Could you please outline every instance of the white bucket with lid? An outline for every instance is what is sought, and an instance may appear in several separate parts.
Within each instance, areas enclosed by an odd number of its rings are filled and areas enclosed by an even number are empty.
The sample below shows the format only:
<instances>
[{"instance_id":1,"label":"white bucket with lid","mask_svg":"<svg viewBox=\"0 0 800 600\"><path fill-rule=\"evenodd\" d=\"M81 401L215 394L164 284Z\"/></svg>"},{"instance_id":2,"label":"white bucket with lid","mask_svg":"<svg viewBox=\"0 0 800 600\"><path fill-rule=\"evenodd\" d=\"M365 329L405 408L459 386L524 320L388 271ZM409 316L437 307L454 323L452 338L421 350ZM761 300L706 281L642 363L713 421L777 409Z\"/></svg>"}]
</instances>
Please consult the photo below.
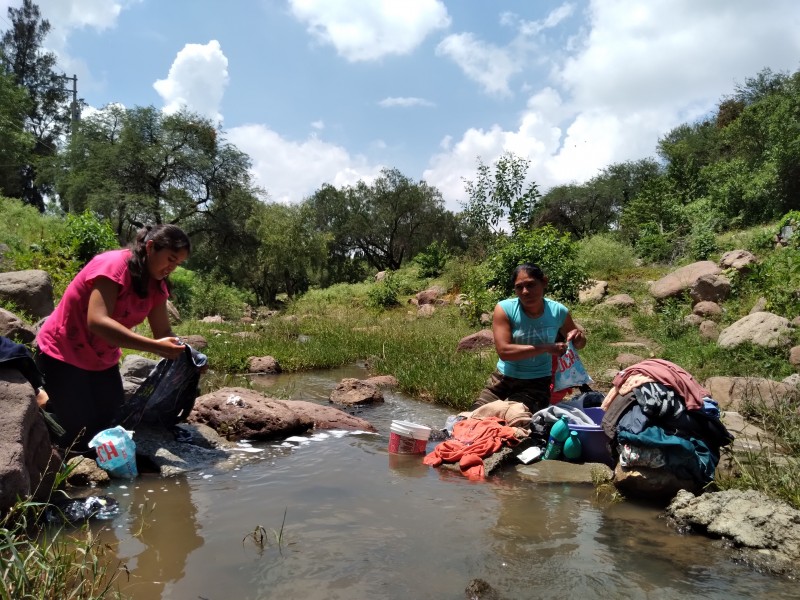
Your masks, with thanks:
<instances>
[{"instance_id":1,"label":"white bucket with lid","mask_svg":"<svg viewBox=\"0 0 800 600\"><path fill-rule=\"evenodd\" d=\"M399 454L424 454L427 446L427 441L430 435L431 429L425 426L406 421L392 421L390 429L389 452Z\"/></svg>"}]
</instances>

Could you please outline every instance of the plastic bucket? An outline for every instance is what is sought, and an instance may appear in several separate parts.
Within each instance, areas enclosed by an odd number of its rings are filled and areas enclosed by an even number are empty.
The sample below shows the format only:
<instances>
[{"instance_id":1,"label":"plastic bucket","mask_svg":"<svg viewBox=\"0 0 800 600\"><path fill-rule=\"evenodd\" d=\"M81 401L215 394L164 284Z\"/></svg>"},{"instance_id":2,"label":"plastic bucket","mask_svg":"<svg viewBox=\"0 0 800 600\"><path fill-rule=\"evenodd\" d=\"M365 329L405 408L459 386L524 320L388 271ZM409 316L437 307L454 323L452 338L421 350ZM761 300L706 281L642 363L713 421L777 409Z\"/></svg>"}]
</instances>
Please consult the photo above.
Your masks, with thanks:
<instances>
[{"instance_id":1,"label":"plastic bucket","mask_svg":"<svg viewBox=\"0 0 800 600\"><path fill-rule=\"evenodd\" d=\"M390 427L389 452L397 454L423 454L426 452L427 444L430 434L431 428L406 421L392 421Z\"/></svg>"},{"instance_id":2,"label":"plastic bucket","mask_svg":"<svg viewBox=\"0 0 800 600\"><path fill-rule=\"evenodd\" d=\"M590 462L603 463L613 468L614 464L611 455L609 447L609 439L600 425L602 421L605 411L598 407L581 409L583 412L594 421L595 425L569 423L570 430L576 431L580 440L582 450L581 459L585 462Z\"/></svg>"}]
</instances>

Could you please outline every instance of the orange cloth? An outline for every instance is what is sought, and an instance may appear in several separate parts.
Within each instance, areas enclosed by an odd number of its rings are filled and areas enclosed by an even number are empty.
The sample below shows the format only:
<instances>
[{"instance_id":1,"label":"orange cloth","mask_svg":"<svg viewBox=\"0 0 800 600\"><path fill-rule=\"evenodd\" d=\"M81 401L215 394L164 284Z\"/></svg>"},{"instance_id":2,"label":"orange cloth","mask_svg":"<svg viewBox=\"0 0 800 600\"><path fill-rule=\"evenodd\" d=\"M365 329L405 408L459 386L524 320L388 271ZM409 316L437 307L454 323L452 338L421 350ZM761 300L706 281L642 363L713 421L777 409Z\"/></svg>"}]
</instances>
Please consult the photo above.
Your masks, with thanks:
<instances>
[{"instance_id":1,"label":"orange cloth","mask_svg":"<svg viewBox=\"0 0 800 600\"><path fill-rule=\"evenodd\" d=\"M497 452L504 444L511 445L516 445L515 429L506 425L505 421L495 417L489 417L482 419L473 419L469 418L455 423L452 438L437 445L424 459L424 464L436 467L444 462L451 463L458 463L463 474L471 479L482 479L485 475L484 466L482 458Z\"/></svg>"}]
</instances>

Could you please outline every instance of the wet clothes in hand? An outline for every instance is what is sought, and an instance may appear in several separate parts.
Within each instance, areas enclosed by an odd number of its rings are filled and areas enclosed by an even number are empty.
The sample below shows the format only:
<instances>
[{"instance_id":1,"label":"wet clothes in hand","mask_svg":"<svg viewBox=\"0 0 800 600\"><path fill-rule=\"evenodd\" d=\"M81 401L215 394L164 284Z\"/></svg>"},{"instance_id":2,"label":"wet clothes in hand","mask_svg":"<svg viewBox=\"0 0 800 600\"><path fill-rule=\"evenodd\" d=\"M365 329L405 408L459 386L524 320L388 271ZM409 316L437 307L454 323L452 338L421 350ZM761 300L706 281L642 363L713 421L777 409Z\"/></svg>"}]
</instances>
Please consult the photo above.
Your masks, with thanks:
<instances>
[{"instance_id":1,"label":"wet clothes in hand","mask_svg":"<svg viewBox=\"0 0 800 600\"><path fill-rule=\"evenodd\" d=\"M207 363L207 356L193 349L189 345L185 345L184 350L176 360L162 359L132 397L124 402L117 413L114 422L130 430L136 429L140 422L162 425L171 430L177 423L186 419L194 405L198 392L198 386L201 370Z\"/></svg>"}]
</instances>

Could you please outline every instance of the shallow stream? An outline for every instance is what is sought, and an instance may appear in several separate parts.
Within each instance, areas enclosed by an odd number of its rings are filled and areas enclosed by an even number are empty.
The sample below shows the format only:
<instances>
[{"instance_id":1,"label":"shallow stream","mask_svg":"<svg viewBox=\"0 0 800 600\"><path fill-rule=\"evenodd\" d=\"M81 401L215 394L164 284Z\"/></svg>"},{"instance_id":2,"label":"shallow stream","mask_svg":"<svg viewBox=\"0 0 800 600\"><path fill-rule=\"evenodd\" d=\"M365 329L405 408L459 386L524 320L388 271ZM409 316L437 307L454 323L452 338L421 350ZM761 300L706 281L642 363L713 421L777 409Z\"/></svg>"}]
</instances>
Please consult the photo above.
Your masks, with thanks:
<instances>
[{"instance_id":1,"label":"shallow stream","mask_svg":"<svg viewBox=\"0 0 800 600\"><path fill-rule=\"evenodd\" d=\"M104 491L120 501L122 512L113 520L97 524L106 540L131 572L121 589L139 600L463 599L465 587L472 578L486 579L506 600L544 598L632 598L655 599L692 598L797 598L796 583L761 574L731 560L723 549L701 536L678 535L664 523L657 508L626 502L610 505L596 501L592 486L534 484L516 475L513 468L484 482L470 482L457 473L424 466L420 457L390 455L387 451L390 421L403 419L442 428L450 411L387 390L385 404L366 408L358 414L378 427L379 434L308 435L303 442L253 444L255 452L241 452L236 470L210 470L173 479L144 475L127 484L118 480ZM296 399L326 402L331 390L344 377L367 378L366 370L357 367L257 379L253 384L268 393L276 388Z\"/></svg>"}]
</instances>

